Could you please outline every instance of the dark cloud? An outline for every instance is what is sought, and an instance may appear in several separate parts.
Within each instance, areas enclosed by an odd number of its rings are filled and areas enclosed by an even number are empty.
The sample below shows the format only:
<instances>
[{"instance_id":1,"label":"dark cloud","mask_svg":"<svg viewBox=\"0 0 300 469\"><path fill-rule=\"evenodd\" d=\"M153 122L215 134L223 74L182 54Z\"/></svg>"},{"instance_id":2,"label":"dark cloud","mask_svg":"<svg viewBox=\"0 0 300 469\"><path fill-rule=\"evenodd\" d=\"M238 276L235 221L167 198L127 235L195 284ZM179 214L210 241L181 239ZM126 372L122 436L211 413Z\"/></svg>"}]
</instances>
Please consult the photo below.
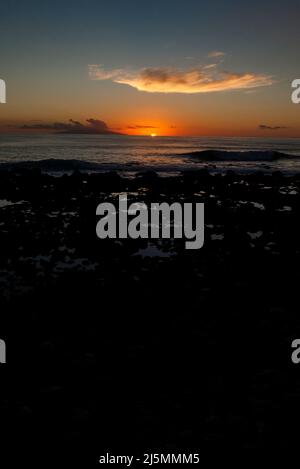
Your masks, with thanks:
<instances>
[{"instance_id":1,"label":"dark cloud","mask_svg":"<svg viewBox=\"0 0 300 469\"><path fill-rule=\"evenodd\" d=\"M133 126L129 126L126 128L131 129L158 129L159 127L148 125L131 125Z\"/></svg>"},{"instance_id":2,"label":"dark cloud","mask_svg":"<svg viewBox=\"0 0 300 469\"><path fill-rule=\"evenodd\" d=\"M88 124L94 129L100 131L98 132L103 132L105 133L110 131L110 130L107 125L104 121L91 118L89 119L87 119Z\"/></svg>"},{"instance_id":3,"label":"dark cloud","mask_svg":"<svg viewBox=\"0 0 300 469\"><path fill-rule=\"evenodd\" d=\"M56 132L60 133L77 134L103 134L101 135L110 134L115 134L117 133L110 129L104 121L91 118L86 120L87 124L84 124L78 121L71 119L67 122L55 122L51 124L44 123L30 124L26 124L19 127L20 129L29 130L47 130Z\"/></svg>"},{"instance_id":4,"label":"dark cloud","mask_svg":"<svg viewBox=\"0 0 300 469\"><path fill-rule=\"evenodd\" d=\"M259 129L264 130L275 130L286 129L289 127L281 126L271 126L262 124L258 126Z\"/></svg>"}]
</instances>

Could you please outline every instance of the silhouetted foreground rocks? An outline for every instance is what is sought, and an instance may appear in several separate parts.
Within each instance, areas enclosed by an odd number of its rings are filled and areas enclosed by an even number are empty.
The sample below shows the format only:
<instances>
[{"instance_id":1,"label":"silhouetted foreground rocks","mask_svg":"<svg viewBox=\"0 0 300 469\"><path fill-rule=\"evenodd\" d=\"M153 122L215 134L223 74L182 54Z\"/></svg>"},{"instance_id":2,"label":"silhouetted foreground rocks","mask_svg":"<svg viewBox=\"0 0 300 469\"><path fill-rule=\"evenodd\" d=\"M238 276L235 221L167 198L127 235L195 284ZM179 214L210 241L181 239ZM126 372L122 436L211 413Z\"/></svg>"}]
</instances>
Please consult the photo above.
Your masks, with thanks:
<instances>
[{"instance_id":1,"label":"silhouetted foreground rocks","mask_svg":"<svg viewBox=\"0 0 300 469\"><path fill-rule=\"evenodd\" d=\"M171 452L217 448L292 446L298 438L300 413L300 370L291 361L291 341L300 336L298 269L300 248L300 176L284 177L279 173L243 175L231 173L212 176L205 171L187 173L177 177L159 177L154 173L142 173L131 179L113 173L88 175L76 172L68 176L55 177L33 170L22 169L17 173L0 171L0 234L1 338L7 339L8 357L1 394L0 409L1 423L11 426L15 438L26 442L29 449L35 445L50 445L53 453L61 445L65 448L72 447L73 454L85 447L95 459L106 451L129 454L147 449ZM127 192L131 201L157 202L188 201L205 203L205 244L201 250L186 251L182 240L99 240L96 236L96 206L104 200L116 201L120 192Z\"/></svg>"}]
</instances>

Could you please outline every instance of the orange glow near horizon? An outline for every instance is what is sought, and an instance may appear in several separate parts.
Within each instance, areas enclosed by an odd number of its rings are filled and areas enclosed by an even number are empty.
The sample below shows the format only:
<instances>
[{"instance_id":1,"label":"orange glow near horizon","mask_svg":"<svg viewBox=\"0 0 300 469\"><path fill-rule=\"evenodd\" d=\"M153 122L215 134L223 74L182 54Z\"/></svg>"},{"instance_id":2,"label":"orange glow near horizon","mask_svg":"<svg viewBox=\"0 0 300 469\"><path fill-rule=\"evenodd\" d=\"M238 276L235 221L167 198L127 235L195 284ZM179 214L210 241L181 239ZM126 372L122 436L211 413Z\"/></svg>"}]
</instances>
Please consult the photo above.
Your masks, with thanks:
<instances>
[{"instance_id":1,"label":"orange glow near horizon","mask_svg":"<svg viewBox=\"0 0 300 469\"><path fill-rule=\"evenodd\" d=\"M178 129L166 122L156 121L150 120L149 126L142 123L144 121L141 121L141 124L138 123L134 125L127 126L123 125L119 126L120 132L128 135L137 136L149 136L153 138L161 136L176 136L178 133Z\"/></svg>"},{"instance_id":2,"label":"orange glow near horizon","mask_svg":"<svg viewBox=\"0 0 300 469\"><path fill-rule=\"evenodd\" d=\"M213 111L207 111L205 116L196 114L183 116L175 113L171 115L167 112L163 112L159 109L147 109L143 112L131 113L115 120L113 113L104 122L110 131L130 136L161 137L188 137L192 136L241 137L272 137L285 138L300 137L299 128L292 119L284 121L285 125L277 131L271 130L273 126L277 126L277 120L262 118L257 112L253 112L251 116L241 118L238 112L230 114L230 118L225 123L221 115L215 116ZM96 116L96 112L90 111L77 116L72 120L66 115L59 117L51 116L41 119L29 117L5 120L0 119L0 134L8 133L51 134L59 133L59 128L54 127L53 123L60 123L66 126L78 121L86 127L92 127L90 121L98 122L94 119L86 119L85 115L92 115ZM267 121L270 127L260 128L258 123ZM296 105L293 110L295 119L298 115Z\"/></svg>"}]
</instances>

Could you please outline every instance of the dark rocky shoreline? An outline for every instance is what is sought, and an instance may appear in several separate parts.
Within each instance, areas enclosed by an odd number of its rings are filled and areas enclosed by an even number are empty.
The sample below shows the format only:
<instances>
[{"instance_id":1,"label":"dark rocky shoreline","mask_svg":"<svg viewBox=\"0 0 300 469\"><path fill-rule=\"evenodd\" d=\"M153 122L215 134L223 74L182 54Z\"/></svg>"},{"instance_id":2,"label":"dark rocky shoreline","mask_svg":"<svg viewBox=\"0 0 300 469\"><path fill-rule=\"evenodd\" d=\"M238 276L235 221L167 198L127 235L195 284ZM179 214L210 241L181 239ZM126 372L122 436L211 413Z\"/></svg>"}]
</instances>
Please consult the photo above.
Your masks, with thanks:
<instances>
[{"instance_id":1,"label":"dark rocky shoreline","mask_svg":"<svg viewBox=\"0 0 300 469\"><path fill-rule=\"evenodd\" d=\"M300 337L298 280L300 225L300 175L283 177L281 173L241 175L229 172L225 175L211 175L205 170L186 173L176 177L159 177L154 173L142 173L131 179L113 173L88 175L76 171L71 175L55 177L33 170L23 169L17 172L0 171L0 269L2 329L8 348L7 380L1 391L0 413L2 421L13 427L15 436L28 443L51 444L54 452L59 445L88 447L95 457L109 449L132 448L135 453L146 448L173 451L225 447L291 447L297 442L300 413L300 370L291 361L291 341ZM96 207L103 200L116 201L120 192L127 192L130 200L149 202L193 201L205 203L205 245L198 251L186 251L181 240L151 240L150 248L147 240L98 240L95 233Z\"/></svg>"}]
</instances>

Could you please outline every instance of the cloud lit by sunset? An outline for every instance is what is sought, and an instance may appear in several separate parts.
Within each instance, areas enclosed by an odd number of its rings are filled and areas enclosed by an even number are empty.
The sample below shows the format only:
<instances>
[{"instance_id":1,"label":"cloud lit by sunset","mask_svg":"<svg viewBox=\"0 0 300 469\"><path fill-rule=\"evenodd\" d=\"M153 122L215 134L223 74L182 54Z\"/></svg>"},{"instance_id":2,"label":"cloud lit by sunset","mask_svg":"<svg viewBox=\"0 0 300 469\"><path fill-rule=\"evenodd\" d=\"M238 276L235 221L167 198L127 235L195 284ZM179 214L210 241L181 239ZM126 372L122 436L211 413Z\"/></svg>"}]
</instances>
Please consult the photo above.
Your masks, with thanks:
<instances>
[{"instance_id":1,"label":"cloud lit by sunset","mask_svg":"<svg viewBox=\"0 0 300 469\"><path fill-rule=\"evenodd\" d=\"M92 80L111 80L116 83L128 85L140 91L156 93L182 93L186 94L203 93L254 88L271 85L274 81L269 75L250 73L238 73L223 71L217 71L215 67L211 68L205 67L185 70L166 68L147 68L134 72L128 72L125 70L119 70L105 71L101 66L93 65L89 65L89 75Z\"/></svg>"}]
</instances>

